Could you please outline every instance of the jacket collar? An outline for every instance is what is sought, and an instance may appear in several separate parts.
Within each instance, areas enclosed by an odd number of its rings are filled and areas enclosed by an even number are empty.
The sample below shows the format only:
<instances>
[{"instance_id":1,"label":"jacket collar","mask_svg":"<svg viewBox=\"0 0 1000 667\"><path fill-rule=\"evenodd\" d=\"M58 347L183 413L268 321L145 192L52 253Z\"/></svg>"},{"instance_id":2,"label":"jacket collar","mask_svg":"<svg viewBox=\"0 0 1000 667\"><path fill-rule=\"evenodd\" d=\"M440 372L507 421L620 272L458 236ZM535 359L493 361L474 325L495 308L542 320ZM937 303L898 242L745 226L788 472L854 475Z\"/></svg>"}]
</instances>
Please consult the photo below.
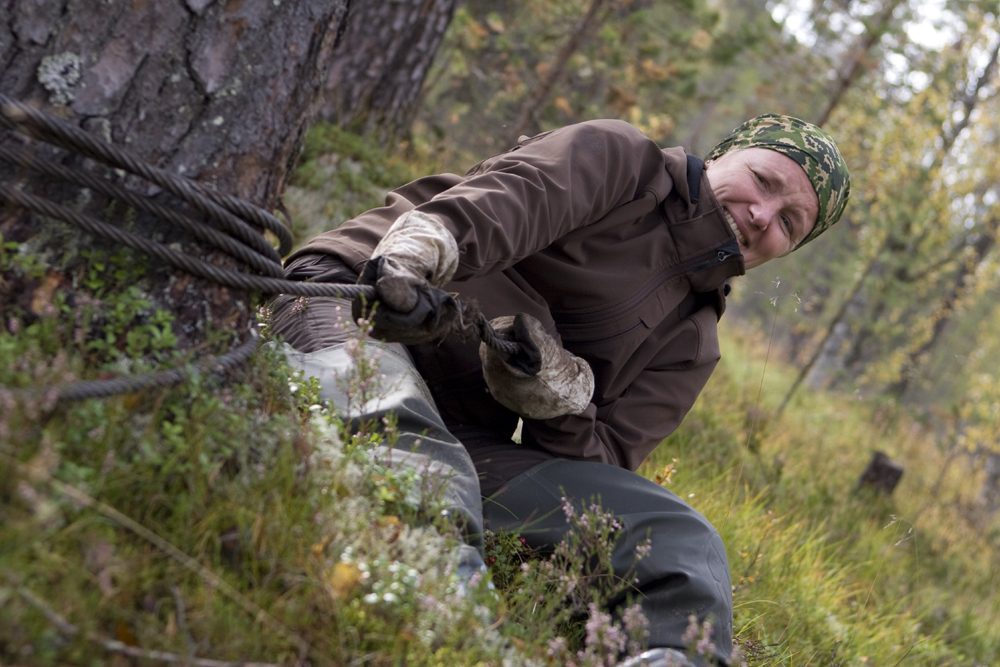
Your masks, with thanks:
<instances>
[{"instance_id":1,"label":"jacket collar","mask_svg":"<svg viewBox=\"0 0 1000 667\"><path fill-rule=\"evenodd\" d=\"M689 267L686 275L694 292L705 292L720 289L729 277L745 274L745 265L735 235L729 225L705 175L703 162L687 155L681 147L663 149L666 169L673 181L673 189L661 205L677 252L679 264Z\"/></svg>"}]
</instances>

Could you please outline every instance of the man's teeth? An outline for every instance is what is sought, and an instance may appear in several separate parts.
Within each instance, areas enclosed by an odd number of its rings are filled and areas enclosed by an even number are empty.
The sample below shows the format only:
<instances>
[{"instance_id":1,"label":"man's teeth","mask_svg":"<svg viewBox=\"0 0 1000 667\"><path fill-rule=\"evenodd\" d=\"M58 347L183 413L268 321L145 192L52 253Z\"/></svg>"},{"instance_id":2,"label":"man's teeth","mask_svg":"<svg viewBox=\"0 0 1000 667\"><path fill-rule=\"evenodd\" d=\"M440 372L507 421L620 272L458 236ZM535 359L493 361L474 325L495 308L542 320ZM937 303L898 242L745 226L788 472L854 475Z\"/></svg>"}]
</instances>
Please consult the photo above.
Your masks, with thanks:
<instances>
[{"instance_id":1,"label":"man's teeth","mask_svg":"<svg viewBox=\"0 0 1000 667\"><path fill-rule=\"evenodd\" d=\"M724 215L729 225L740 243L746 245L746 241L745 239L739 230L733 218L727 209L723 209Z\"/></svg>"}]
</instances>

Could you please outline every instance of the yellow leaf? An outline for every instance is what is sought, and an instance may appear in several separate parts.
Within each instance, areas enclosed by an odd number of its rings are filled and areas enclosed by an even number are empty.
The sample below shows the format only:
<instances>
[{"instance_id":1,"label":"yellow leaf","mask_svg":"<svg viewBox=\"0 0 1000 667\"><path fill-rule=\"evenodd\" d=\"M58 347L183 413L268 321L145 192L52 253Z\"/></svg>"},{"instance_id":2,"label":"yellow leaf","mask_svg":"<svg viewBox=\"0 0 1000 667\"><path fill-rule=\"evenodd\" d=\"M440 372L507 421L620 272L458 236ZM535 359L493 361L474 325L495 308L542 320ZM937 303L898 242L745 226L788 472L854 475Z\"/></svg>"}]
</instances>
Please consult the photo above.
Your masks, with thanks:
<instances>
[{"instance_id":1,"label":"yellow leaf","mask_svg":"<svg viewBox=\"0 0 1000 667\"><path fill-rule=\"evenodd\" d=\"M690 45L694 48L699 49L704 49L710 46L713 40L711 35L706 30L699 30L695 32L690 41Z\"/></svg>"},{"instance_id":2,"label":"yellow leaf","mask_svg":"<svg viewBox=\"0 0 1000 667\"><path fill-rule=\"evenodd\" d=\"M61 275L49 269L40 286L36 288L33 294L30 309L34 314L39 315L47 314L54 311L52 304L52 298L60 284L61 280Z\"/></svg>"},{"instance_id":3,"label":"yellow leaf","mask_svg":"<svg viewBox=\"0 0 1000 667\"><path fill-rule=\"evenodd\" d=\"M489 32L487 28L476 21L472 21L469 25L470 31L477 37L481 38L487 36Z\"/></svg>"},{"instance_id":4,"label":"yellow leaf","mask_svg":"<svg viewBox=\"0 0 1000 667\"><path fill-rule=\"evenodd\" d=\"M609 105L613 110L620 115L624 115L638 104L638 97L634 94L627 91L617 86L611 85L608 90L606 100Z\"/></svg>"},{"instance_id":5,"label":"yellow leaf","mask_svg":"<svg viewBox=\"0 0 1000 667\"><path fill-rule=\"evenodd\" d=\"M313 544L310 548L313 555L318 558L322 555L326 547L331 540L331 536L325 536L317 543Z\"/></svg>"},{"instance_id":6,"label":"yellow leaf","mask_svg":"<svg viewBox=\"0 0 1000 667\"><path fill-rule=\"evenodd\" d=\"M487 17L486 22L488 28L497 33L503 33L505 30L505 26L502 20L497 14L491 14Z\"/></svg>"},{"instance_id":7,"label":"yellow leaf","mask_svg":"<svg viewBox=\"0 0 1000 667\"><path fill-rule=\"evenodd\" d=\"M339 599L348 596L357 586L361 579L361 572L355 563L338 562L333 568L327 571L325 578L328 590L333 597Z\"/></svg>"},{"instance_id":8,"label":"yellow leaf","mask_svg":"<svg viewBox=\"0 0 1000 667\"><path fill-rule=\"evenodd\" d=\"M646 58L639 64L639 70L644 77L654 82L660 82L669 78L678 72L678 67L672 63L668 63L660 65L650 58Z\"/></svg>"},{"instance_id":9,"label":"yellow leaf","mask_svg":"<svg viewBox=\"0 0 1000 667\"><path fill-rule=\"evenodd\" d=\"M568 115L573 115L573 111L567 98L561 96L556 99L554 103L557 108L564 113Z\"/></svg>"}]
</instances>

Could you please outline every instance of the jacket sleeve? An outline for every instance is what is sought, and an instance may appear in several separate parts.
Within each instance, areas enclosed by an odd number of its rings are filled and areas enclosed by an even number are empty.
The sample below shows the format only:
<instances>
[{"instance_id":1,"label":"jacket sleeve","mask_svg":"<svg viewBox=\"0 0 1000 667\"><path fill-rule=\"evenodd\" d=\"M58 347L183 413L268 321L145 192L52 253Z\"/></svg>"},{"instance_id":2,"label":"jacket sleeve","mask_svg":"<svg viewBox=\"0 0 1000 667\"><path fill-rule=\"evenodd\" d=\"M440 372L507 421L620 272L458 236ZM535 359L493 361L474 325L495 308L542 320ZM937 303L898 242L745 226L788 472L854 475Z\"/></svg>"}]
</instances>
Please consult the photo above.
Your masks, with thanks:
<instances>
[{"instance_id":1,"label":"jacket sleeve","mask_svg":"<svg viewBox=\"0 0 1000 667\"><path fill-rule=\"evenodd\" d=\"M643 190L654 187L669 190L669 184L648 182L652 173L657 180L669 179L659 147L635 128L623 121L601 120L564 127L524 141L515 149L480 163L463 181L416 207L424 213L438 217L455 235L460 251L460 263L455 279L459 281L502 270L539 251L573 230L600 219L613 209L636 198Z\"/></svg>"},{"instance_id":2,"label":"jacket sleeve","mask_svg":"<svg viewBox=\"0 0 1000 667\"><path fill-rule=\"evenodd\" d=\"M715 368L720 357L717 335L717 313L713 307L704 307L689 316L669 340L661 341L659 352L636 376L621 395L599 406L591 403L583 413L545 420L523 420L522 441L542 448L557 456L573 459L604 462L634 471L661 441L675 430L689 411Z\"/></svg>"}]
</instances>

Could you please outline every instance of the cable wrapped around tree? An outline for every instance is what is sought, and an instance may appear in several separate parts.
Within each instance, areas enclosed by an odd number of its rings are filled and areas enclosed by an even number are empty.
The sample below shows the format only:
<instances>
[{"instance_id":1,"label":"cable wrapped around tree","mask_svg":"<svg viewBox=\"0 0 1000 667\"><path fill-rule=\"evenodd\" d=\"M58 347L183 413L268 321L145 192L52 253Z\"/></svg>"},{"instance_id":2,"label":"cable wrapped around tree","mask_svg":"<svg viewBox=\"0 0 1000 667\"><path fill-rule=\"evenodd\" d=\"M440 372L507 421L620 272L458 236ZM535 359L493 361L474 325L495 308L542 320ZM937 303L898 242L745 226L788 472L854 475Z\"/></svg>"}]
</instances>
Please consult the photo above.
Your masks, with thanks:
<instances>
[{"instance_id":1,"label":"cable wrapped around tree","mask_svg":"<svg viewBox=\"0 0 1000 667\"><path fill-rule=\"evenodd\" d=\"M174 196L204 216L205 220L196 220L132 190L82 170L37 157L27 147L19 150L0 144L0 160L78 185L119 201L169 223L234 258L255 273L225 269L204 260L5 183L0 183L0 200L61 221L163 261L191 275L223 286L267 295L288 294L310 297L339 297L372 304L378 299L375 288L369 285L346 285L285 280L281 257L292 249L292 235L286 226L273 215L245 201L215 191L201 183L152 166L81 129L0 93L0 127L35 139L139 177ZM50 396L50 403L111 396L150 387L164 387L182 382L196 372L225 372L245 362L260 343L256 333L235 349L211 361L152 374L18 391ZM456 300L460 312L451 333L476 336L491 348L512 356L521 348L516 343L499 338L485 317L477 310ZM264 232L270 232L279 240L277 250L265 239Z\"/></svg>"}]
</instances>

